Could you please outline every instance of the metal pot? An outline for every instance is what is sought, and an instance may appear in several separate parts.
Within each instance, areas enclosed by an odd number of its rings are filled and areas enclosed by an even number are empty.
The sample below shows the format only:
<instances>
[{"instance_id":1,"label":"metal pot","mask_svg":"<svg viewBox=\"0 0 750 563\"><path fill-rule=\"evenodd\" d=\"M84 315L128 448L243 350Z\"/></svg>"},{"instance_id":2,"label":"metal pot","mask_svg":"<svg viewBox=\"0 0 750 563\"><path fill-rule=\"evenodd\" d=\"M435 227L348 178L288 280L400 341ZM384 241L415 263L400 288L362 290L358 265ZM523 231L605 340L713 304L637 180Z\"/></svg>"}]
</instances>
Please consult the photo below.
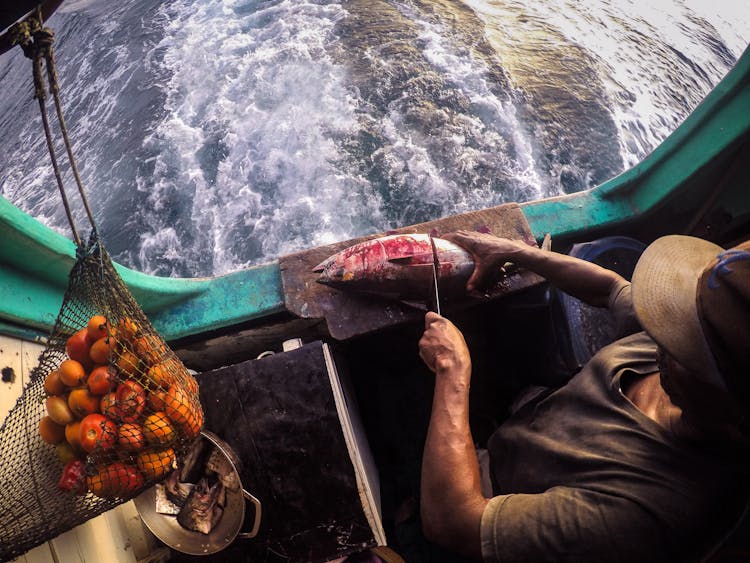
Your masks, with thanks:
<instances>
[{"instance_id":1,"label":"metal pot","mask_svg":"<svg viewBox=\"0 0 750 563\"><path fill-rule=\"evenodd\" d=\"M236 490L226 489L226 502L221 519L208 535L183 528L177 521L175 516L167 515L156 512L156 488L151 487L134 499L135 506L148 529L160 540L173 549L191 555L208 555L224 549L237 538L249 539L257 536L261 519L261 504L259 500L242 487L238 468L240 464L240 460L227 443L209 431L201 431L201 437L212 443L229 461L240 485ZM239 533L244 521L246 499L255 506L255 518L250 532Z\"/></svg>"}]
</instances>

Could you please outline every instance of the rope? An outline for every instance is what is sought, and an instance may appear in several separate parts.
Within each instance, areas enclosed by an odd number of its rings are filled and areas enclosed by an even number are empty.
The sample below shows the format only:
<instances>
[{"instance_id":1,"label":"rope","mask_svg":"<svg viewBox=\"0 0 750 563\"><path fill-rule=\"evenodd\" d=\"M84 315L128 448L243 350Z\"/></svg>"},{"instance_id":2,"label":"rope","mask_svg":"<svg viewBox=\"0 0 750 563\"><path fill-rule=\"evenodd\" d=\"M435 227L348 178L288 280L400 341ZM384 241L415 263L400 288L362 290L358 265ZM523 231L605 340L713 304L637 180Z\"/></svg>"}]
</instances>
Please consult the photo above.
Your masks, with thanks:
<instances>
[{"instance_id":1,"label":"rope","mask_svg":"<svg viewBox=\"0 0 750 563\"><path fill-rule=\"evenodd\" d=\"M38 99L47 146L56 180L62 199L64 208L71 228L75 244L80 248L82 243L77 231L72 213L65 190L57 159L46 109L46 96L44 77L44 64L46 63L49 91L53 96L56 112L68 159L86 214L95 233L97 228L80 176L69 138L60 100L58 76L54 56L54 32L50 29L42 26L41 10L37 10L36 16L32 16L14 25L10 32L12 43L20 45L26 57L32 59L32 69L35 89L34 98Z\"/></svg>"}]
</instances>

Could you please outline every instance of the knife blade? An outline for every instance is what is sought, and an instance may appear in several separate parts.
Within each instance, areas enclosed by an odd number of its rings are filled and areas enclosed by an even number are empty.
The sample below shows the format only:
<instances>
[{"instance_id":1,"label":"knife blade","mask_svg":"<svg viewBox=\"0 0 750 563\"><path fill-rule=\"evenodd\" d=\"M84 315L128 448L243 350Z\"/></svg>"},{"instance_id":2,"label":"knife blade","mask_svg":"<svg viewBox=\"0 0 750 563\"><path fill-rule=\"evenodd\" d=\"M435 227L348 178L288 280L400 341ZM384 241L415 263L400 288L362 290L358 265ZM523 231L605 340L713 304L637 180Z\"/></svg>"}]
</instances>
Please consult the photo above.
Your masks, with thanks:
<instances>
[{"instance_id":1,"label":"knife blade","mask_svg":"<svg viewBox=\"0 0 750 563\"><path fill-rule=\"evenodd\" d=\"M431 234L429 238L431 244L433 261L432 266L433 278L433 282L430 293L433 307L431 309L439 315L441 315L439 291L438 276L440 265L438 258L436 246Z\"/></svg>"}]
</instances>

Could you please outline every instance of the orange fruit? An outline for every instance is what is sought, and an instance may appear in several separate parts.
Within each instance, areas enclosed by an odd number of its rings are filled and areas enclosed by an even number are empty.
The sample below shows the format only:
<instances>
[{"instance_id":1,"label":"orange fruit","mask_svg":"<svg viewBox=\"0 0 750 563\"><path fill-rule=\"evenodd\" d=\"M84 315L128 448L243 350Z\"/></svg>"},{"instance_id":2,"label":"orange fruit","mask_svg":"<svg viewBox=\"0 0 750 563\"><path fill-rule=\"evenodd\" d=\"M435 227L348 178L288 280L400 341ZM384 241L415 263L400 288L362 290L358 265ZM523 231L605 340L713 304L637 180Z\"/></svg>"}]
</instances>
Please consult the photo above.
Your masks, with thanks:
<instances>
[{"instance_id":1,"label":"orange fruit","mask_svg":"<svg viewBox=\"0 0 750 563\"><path fill-rule=\"evenodd\" d=\"M75 418L67 403L67 398L64 396L51 396L46 399L45 405L49 416L58 424L63 426L74 421Z\"/></svg>"},{"instance_id":2,"label":"orange fruit","mask_svg":"<svg viewBox=\"0 0 750 563\"><path fill-rule=\"evenodd\" d=\"M49 416L44 416L39 423L39 432L42 439L45 442L53 445L58 444L65 439L65 427L57 423Z\"/></svg>"},{"instance_id":3,"label":"orange fruit","mask_svg":"<svg viewBox=\"0 0 750 563\"><path fill-rule=\"evenodd\" d=\"M136 355L126 349L122 351L115 361L115 365L127 376L137 376L139 373L139 361Z\"/></svg>"},{"instance_id":4,"label":"orange fruit","mask_svg":"<svg viewBox=\"0 0 750 563\"><path fill-rule=\"evenodd\" d=\"M164 445L171 443L176 437L175 431L167 415L163 412L156 412L146 417L143 423L143 435L149 444Z\"/></svg>"},{"instance_id":5,"label":"orange fruit","mask_svg":"<svg viewBox=\"0 0 750 563\"><path fill-rule=\"evenodd\" d=\"M147 373L147 378L151 380L155 385L157 387L162 387L166 389L175 382L173 373L170 369L170 364L163 362L150 367Z\"/></svg>"},{"instance_id":6,"label":"orange fruit","mask_svg":"<svg viewBox=\"0 0 750 563\"><path fill-rule=\"evenodd\" d=\"M62 381L60 377L60 370L54 370L49 373L45 379L44 384L44 388L47 393L51 395L61 395L66 391L67 387Z\"/></svg>"},{"instance_id":7,"label":"orange fruit","mask_svg":"<svg viewBox=\"0 0 750 563\"><path fill-rule=\"evenodd\" d=\"M197 396L199 392L199 387L197 381L190 373L186 373L184 380L184 385L187 391L192 395Z\"/></svg>"},{"instance_id":8,"label":"orange fruit","mask_svg":"<svg viewBox=\"0 0 750 563\"><path fill-rule=\"evenodd\" d=\"M90 359L96 364L103 364L107 363L111 352L110 338L106 336L95 341L91 346L89 353Z\"/></svg>"},{"instance_id":9,"label":"orange fruit","mask_svg":"<svg viewBox=\"0 0 750 563\"><path fill-rule=\"evenodd\" d=\"M104 498L119 497L126 496L136 491L142 487L144 483L143 475L133 465L127 464L118 461L109 464L97 466L95 473L86 477L86 481L87 489L95 495Z\"/></svg>"},{"instance_id":10,"label":"orange fruit","mask_svg":"<svg viewBox=\"0 0 750 563\"><path fill-rule=\"evenodd\" d=\"M174 422L181 434L188 439L197 437L203 424L203 414L200 407L183 388L178 385L172 385L167 392L164 399L165 405L165 413L173 423Z\"/></svg>"},{"instance_id":11,"label":"orange fruit","mask_svg":"<svg viewBox=\"0 0 750 563\"><path fill-rule=\"evenodd\" d=\"M164 477L174 469L175 455L173 448L167 448L163 450L147 451L139 453L136 458L136 464L138 468L149 482L158 480Z\"/></svg>"},{"instance_id":12,"label":"orange fruit","mask_svg":"<svg viewBox=\"0 0 750 563\"><path fill-rule=\"evenodd\" d=\"M82 451L80 436L80 421L75 421L70 423L65 426L65 438L68 444L76 451Z\"/></svg>"},{"instance_id":13,"label":"orange fruit","mask_svg":"<svg viewBox=\"0 0 750 563\"><path fill-rule=\"evenodd\" d=\"M60 376L59 376L62 382L69 387L76 387L82 384L86 375L84 367L79 361L69 359L62 361L59 367Z\"/></svg>"},{"instance_id":14,"label":"orange fruit","mask_svg":"<svg viewBox=\"0 0 750 563\"><path fill-rule=\"evenodd\" d=\"M135 339L139 332L138 325L131 319L127 317L122 317L117 323L115 329L119 341L124 344L130 342L132 343Z\"/></svg>"},{"instance_id":15,"label":"orange fruit","mask_svg":"<svg viewBox=\"0 0 750 563\"><path fill-rule=\"evenodd\" d=\"M90 341L94 342L104 337L108 336L108 325L106 317L102 315L93 315L90 319L87 325L87 333Z\"/></svg>"},{"instance_id":16,"label":"orange fruit","mask_svg":"<svg viewBox=\"0 0 750 563\"><path fill-rule=\"evenodd\" d=\"M68 405L70 409L77 418L81 419L88 415L99 411L100 403L100 398L97 396L92 394L87 387L80 387L72 390L68 397Z\"/></svg>"},{"instance_id":17,"label":"orange fruit","mask_svg":"<svg viewBox=\"0 0 750 563\"><path fill-rule=\"evenodd\" d=\"M145 363L151 365L158 363L161 360L165 353L165 347L158 336L151 334L145 334L135 339L134 344L134 350L137 356Z\"/></svg>"},{"instance_id":18,"label":"orange fruit","mask_svg":"<svg viewBox=\"0 0 750 563\"><path fill-rule=\"evenodd\" d=\"M78 458L77 453L69 443L65 441L62 441L55 446L57 456L61 463L66 464L70 461Z\"/></svg>"}]
</instances>

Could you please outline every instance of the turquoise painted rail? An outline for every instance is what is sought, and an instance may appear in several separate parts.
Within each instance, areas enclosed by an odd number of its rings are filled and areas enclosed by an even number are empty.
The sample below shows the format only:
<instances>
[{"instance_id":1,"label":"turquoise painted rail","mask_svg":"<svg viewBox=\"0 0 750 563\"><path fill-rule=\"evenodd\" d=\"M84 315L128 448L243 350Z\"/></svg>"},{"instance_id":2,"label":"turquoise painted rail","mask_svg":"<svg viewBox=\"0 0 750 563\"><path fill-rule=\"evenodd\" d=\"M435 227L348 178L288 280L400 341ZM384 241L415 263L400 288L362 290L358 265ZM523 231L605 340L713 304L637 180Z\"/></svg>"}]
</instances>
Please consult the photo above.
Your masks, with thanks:
<instances>
[{"instance_id":1,"label":"turquoise painted rail","mask_svg":"<svg viewBox=\"0 0 750 563\"><path fill-rule=\"evenodd\" d=\"M643 215L673 197L684 196L681 189L717 156L750 134L750 52L748 48L732 70L675 132L638 165L603 184L584 192L522 204L533 233L538 237L550 232L554 237L575 236L593 228L613 226ZM189 279L154 277L117 265L123 279L164 338L170 340L215 330L285 311L278 262L272 262L219 277ZM74 259L75 247L71 241L43 225L0 197L0 331L25 336L32 330L48 332L56 318ZM750 197L742 197L734 204L737 212L750 212Z\"/></svg>"}]
</instances>

